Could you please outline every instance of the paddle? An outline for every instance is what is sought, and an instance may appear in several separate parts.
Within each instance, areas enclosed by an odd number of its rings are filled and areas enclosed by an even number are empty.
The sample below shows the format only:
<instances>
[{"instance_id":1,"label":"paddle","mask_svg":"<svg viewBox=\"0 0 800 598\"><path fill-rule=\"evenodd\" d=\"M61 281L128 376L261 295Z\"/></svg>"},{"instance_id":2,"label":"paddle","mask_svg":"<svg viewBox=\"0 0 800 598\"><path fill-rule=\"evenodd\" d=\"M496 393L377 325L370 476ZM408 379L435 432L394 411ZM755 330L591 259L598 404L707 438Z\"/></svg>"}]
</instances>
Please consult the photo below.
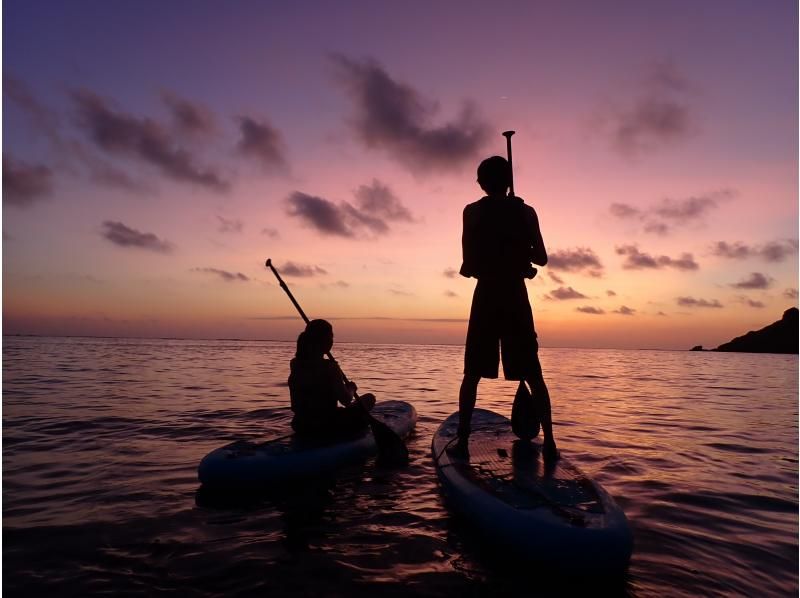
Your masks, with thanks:
<instances>
[{"instance_id":1,"label":"paddle","mask_svg":"<svg viewBox=\"0 0 800 598\"><path fill-rule=\"evenodd\" d=\"M382 466L391 467L398 467L408 464L409 458L408 451L402 439L387 425L373 417L360 400L358 394L354 392L354 398L356 403L363 411L367 419L375 440L378 452L378 461ZM273 273L306 324L310 323L309 319L272 263L270 258L264 263ZM327 351L327 357L339 367L331 353ZM343 371L339 368L340 372L345 383L349 382Z\"/></svg>"},{"instance_id":2,"label":"paddle","mask_svg":"<svg viewBox=\"0 0 800 598\"><path fill-rule=\"evenodd\" d=\"M520 381L514 400L511 419L513 432L522 440L530 440L538 435L540 428L540 418L533 400L524 381ZM512 129L502 133L507 142L507 158L509 165L509 196L514 197L513 167L511 137L516 133ZM532 279L537 273L536 268L532 268Z\"/></svg>"}]
</instances>

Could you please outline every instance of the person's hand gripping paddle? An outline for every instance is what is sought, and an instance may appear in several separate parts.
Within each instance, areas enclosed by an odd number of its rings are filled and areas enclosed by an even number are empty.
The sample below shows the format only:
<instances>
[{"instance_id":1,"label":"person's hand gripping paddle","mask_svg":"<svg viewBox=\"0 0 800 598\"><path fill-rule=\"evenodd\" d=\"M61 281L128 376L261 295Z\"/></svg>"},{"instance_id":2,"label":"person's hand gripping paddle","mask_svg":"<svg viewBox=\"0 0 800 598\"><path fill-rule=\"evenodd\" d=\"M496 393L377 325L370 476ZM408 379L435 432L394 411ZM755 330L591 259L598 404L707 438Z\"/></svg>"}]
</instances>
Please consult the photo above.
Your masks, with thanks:
<instances>
[{"instance_id":1,"label":"person's hand gripping paddle","mask_svg":"<svg viewBox=\"0 0 800 598\"><path fill-rule=\"evenodd\" d=\"M376 442L379 464L388 467L399 467L408 464L409 458L408 450L403 441L391 428L371 415L360 400L358 394L354 392L354 398L357 405L363 409ZM271 259L267 259L265 264L273 273L304 321L308 324L309 319L300 306L272 263ZM326 356L339 366L329 351ZM349 381L340 368L344 382L349 385Z\"/></svg>"},{"instance_id":2,"label":"person's hand gripping paddle","mask_svg":"<svg viewBox=\"0 0 800 598\"><path fill-rule=\"evenodd\" d=\"M512 430L516 436L523 440L530 440L538 435L540 428L540 417L534 401L524 381L520 381L514 399L511 418ZM507 157L510 172L509 193L511 197L515 196L513 177L513 167L511 138L515 131L510 130L502 133L507 143ZM536 274L536 269L532 268L532 279Z\"/></svg>"}]
</instances>

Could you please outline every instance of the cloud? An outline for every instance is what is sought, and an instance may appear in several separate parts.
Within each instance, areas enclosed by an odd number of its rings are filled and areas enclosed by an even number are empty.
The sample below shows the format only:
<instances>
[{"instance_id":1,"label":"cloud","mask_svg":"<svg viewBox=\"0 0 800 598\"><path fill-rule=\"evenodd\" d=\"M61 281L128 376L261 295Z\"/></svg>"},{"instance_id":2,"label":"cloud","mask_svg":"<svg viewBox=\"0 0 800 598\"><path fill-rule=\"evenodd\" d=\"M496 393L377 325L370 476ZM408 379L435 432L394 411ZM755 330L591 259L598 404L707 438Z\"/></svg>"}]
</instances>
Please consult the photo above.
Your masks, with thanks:
<instances>
[{"instance_id":1,"label":"cloud","mask_svg":"<svg viewBox=\"0 0 800 598\"><path fill-rule=\"evenodd\" d=\"M449 298L457 298L458 296L459 295L451 290L446 290L444 293L445 296Z\"/></svg>"},{"instance_id":2,"label":"cloud","mask_svg":"<svg viewBox=\"0 0 800 598\"><path fill-rule=\"evenodd\" d=\"M577 248L576 249L556 251L550 254L548 258L548 266L555 270L560 270L570 272L579 272L586 271L587 274L593 277L598 277L602 276L603 266L598 257L590 248Z\"/></svg>"},{"instance_id":3,"label":"cloud","mask_svg":"<svg viewBox=\"0 0 800 598\"><path fill-rule=\"evenodd\" d=\"M381 235L390 232L389 223L397 221L413 221L411 214L394 195L388 187L375 179L370 186L361 186L355 192L356 206L346 202L334 203L326 199L308 195L298 191L293 192L287 199L289 215L298 217L323 234L340 236L352 238L365 231L374 235Z\"/></svg>"},{"instance_id":4,"label":"cloud","mask_svg":"<svg viewBox=\"0 0 800 598\"><path fill-rule=\"evenodd\" d=\"M192 135L209 135L215 132L216 128L215 120L212 112L206 107L180 97L169 91L163 91L161 97L169 109L173 122L179 131Z\"/></svg>"},{"instance_id":5,"label":"cloud","mask_svg":"<svg viewBox=\"0 0 800 598\"><path fill-rule=\"evenodd\" d=\"M660 62L651 66L648 72L641 82L635 97L625 105L614 107L604 115L602 123L610 136L613 147L621 154L632 157L651 152L687 139L695 128L694 118L688 101L690 86L688 82L673 64L668 62Z\"/></svg>"},{"instance_id":6,"label":"cloud","mask_svg":"<svg viewBox=\"0 0 800 598\"><path fill-rule=\"evenodd\" d=\"M607 290L606 292L607 296L612 297L616 296L617 294L615 291L611 290Z\"/></svg>"},{"instance_id":7,"label":"cloud","mask_svg":"<svg viewBox=\"0 0 800 598\"><path fill-rule=\"evenodd\" d=\"M212 274L217 276L227 282L247 282L251 279L242 273L238 272L235 273L215 268L207 267L202 268L193 268L192 270L194 271Z\"/></svg>"},{"instance_id":8,"label":"cloud","mask_svg":"<svg viewBox=\"0 0 800 598\"><path fill-rule=\"evenodd\" d=\"M11 75L3 73L3 94L27 114L36 128L45 134L55 145L60 145L61 139L58 132L59 124L57 116L36 99L26 84L21 80Z\"/></svg>"},{"instance_id":9,"label":"cloud","mask_svg":"<svg viewBox=\"0 0 800 598\"><path fill-rule=\"evenodd\" d=\"M613 313L621 314L622 315L631 316L635 314L636 310L623 305L618 308L618 309L613 311Z\"/></svg>"},{"instance_id":10,"label":"cloud","mask_svg":"<svg viewBox=\"0 0 800 598\"><path fill-rule=\"evenodd\" d=\"M218 232L223 233L241 233L243 229L243 224L241 220L237 219L230 220L220 216L216 216L219 222Z\"/></svg>"},{"instance_id":11,"label":"cloud","mask_svg":"<svg viewBox=\"0 0 800 598\"><path fill-rule=\"evenodd\" d=\"M667 267L686 271L699 269L699 265L695 262L691 253L684 253L677 259L666 256L652 256L646 253L639 251L638 247L634 245L624 245L616 248L616 254L626 256L626 260L623 264L623 268L636 270L645 269L661 269Z\"/></svg>"},{"instance_id":12,"label":"cloud","mask_svg":"<svg viewBox=\"0 0 800 598\"><path fill-rule=\"evenodd\" d=\"M325 199L305 194L296 190L286 199L289 205L287 213L291 216L296 216L324 234L347 237L353 237L354 233L346 221L346 214L335 204Z\"/></svg>"},{"instance_id":13,"label":"cloud","mask_svg":"<svg viewBox=\"0 0 800 598\"><path fill-rule=\"evenodd\" d=\"M265 121L258 121L253 118L241 115L238 119L241 137L236 147L240 154L254 158L267 170L272 171L287 168L287 163L285 156L285 145L281 133Z\"/></svg>"},{"instance_id":14,"label":"cloud","mask_svg":"<svg viewBox=\"0 0 800 598\"><path fill-rule=\"evenodd\" d=\"M602 309L590 306L583 306L576 308L576 311L583 313L595 315L601 315L606 312Z\"/></svg>"},{"instance_id":15,"label":"cloud","mask_svg":"<svg viewBox=\"0 0 800 598\"><path fill-rule=\"evenodd\" d=\"M675 227L684 226L703 221L709 212L719 207L720 203L730 199L735 196L735 192L728 189L721 189L701 195L692 196L680 199L664 198L654 204L641 208L624 203L612 203L609 209L612 215L621 220L636 221L641 222L645 232L663 236L669 233Z\"/></svg>"},{"instance_id":16,"label":"cloud","mask_svg":"<svg viewBox=\"0 0 800 598\"><path fill-rule=\"evenodd\" d=\"M268 227L262 229L260 234L265 235L272 239L276 239L280 237L280 234L278 230L273 228L268 228Z\"/></svg>"},{"instance_id":17,"label":"cloud","mask_svg":"<svg viewBox=\"0 0 800 598\"><path fill-rule=\"evenodd\" d=\"M711 247L712 254L718 257L741 260L751 258L759 258L767 262L772 263L782 262L788 257L792 257L797 255L798 243L797 239L787 239L785 240L773 241L760 245L751 246L741 242L737 242L729 243L725 241L719 241Z\"/></svg>"},{"instance_id":18,"label":"cloud","mask_svg":"<svg viewBox=\"0 0 800 598\"><path fill-rule=\"evenodd\" d=\"M193 183L215 191L226 191L230 185L211 169L203 169L195 164L195 158L186 150L178 146L165 129L158 123L148 118L140 119L111 109L103 98L87 90L79 90L72 93L72 98L77 107L80 125L85 128L92 142L101 149L109 153L134 157L156 167L165 175L177 181Z\"/></svg>"},{"instance_id":19,"label":"cloud","mask_svg":"<svg viewBox=\"0 0 800 598\"><path fill-rule=\"evenodd\" d=\"M552 281L560 285L563 285L564 283L563 279L561 278L553 272L548 270L547 274Z\"/></svg>"},{"instance_id":20,"label":"cloud","mask_svg":"<svg viewBox=\"0 0 800 598\"><path fill-rule=\"evenodd\" d=\"M562 287L552 291L550 294L545 296L545 298L553 300L585 299L589 298L571 287Z\"/></svg>"},{"instance_id":21,"label":"cloud","mask_svg":"<svg viewBox=\"0 0 800 598\"><path fill-rule=\"evenodd\" d=\"M453 278L457 277L458 273L457 269L452 268L448 268L443 271L443 276L447 277L448 278Z\"/></svg>"},{"instance_id":22,"label":"cloud","mask_svg":"<svg viewBox=\"0 0 800 598\"><path fill-rule=\"evenodd\" d=\"M622 203L612 203L610 206L611 213L616 217L621 219L640 218L642 215L642 211L628 204Z\"/></svg>"},{"instance_id":23,"label":"cloud","mask_svg":"<svg viewBox=\"0 0 800 598\"><path fill-rule=\"evenodd\" d=\"M798 289L796 288L787 288L783 293L783 297L790 299L798 299Z\"/></svg>"},{"instance_id":24,"label":"cloud","mask_svg":"<svg viewBox=\"0 0 800 598\"><path fill-rule=\"evenodd\" d=\"M431 124L439 109L437 103L425 99L409 85L395 81L377 62L370 60L360 62L335 54L332 59L339 79L356 108L353 123L357 136L367 147L381 149L417 174L439 169L456 169L467 163L472 165L488 137L490 127L478 114L473 104L465 103L457 117L452 121L438 126Z\"/></svg>"},{"instance_id":25,"label":"cloud","mask_svg":"<svg viewBox=\"0 0 800 598\"><path fill-rule=\"evenodd\" d=\"M30 164L16 160L4 154L2 178L3 190L2 197L4 206L26 207L50 195L53 189L52 172L47 166Z\"/></svg>"},{"instance_id":26,"label":"cloud","mask_svg":"<svg viewBox=\"0 0 800 598\"><path fill-rule=\"evenodd\" d=\"M122 247L129 247L145 249L161 253L170 253L173 249L172 243L159 239L154 233L144 233L129 227L120 222L106 221L103 224L103 237L115 244Z\"/></svg>"},{"instance_id":27,"label":"cloud","mask_svg":"<svg viewBox=\"0 0 800 598\"><path fill-rule=\"evenodd\" d=\"M414 293L398 289L389 289L389 292L394 295L404 297L410 297L414 296Z\"/></svg>"},{"instance_id":28,"label":"cloud","mask_svg":"<svg viewBox=\"0 0 800 598\"><path fill-rule=\"evenodd\" d=\"M684 297L678 297L676 300L677 304L684 307L716 308L721 308L724 306L716 299L710 301L703 299L698 299L688 296Z\"/></svg>"},{"instance_id":29,"label":"cloud","mask_svg":"<svg viewBox=\"0 0 800 598\"><path fill-rule=\"evenodd\" d=\"M766 289L770 286L772 279L759 272L752 272L750 277L739 282L729 285L734 288L745 289Z\"/></svg>"},{"instance_id":30,"label":"cloud","mask_svg":"<svg viewBox=\"0 0 800 598\"><path fill-rule=\"evenodd\" d=\"M388 186L373 178L371 185L361 185L355 192L356 204L361 211L373 217L391 221L405 221L412 222L413 218L410 212L391 191Z\"/></svg>"},{"instance_id":31,"label":"cloud","mask_svg":"<svg viewBox=\"0 0 800 598\"><path fill-rule=\"evenodd\" d=\"M746 297L741 296L737 298L738 302L753 308L757 308L760 309L765 307L765 304L763 302L751 299Z\"/></svg>"},{"instance_id":32,"label":"cloud","mask_svg":"<svg viewBox=\"0 0 800 598\"><path fill-rule=\"evenodd\" d=\"M327 271L318 266L308 265L293 262L289 261L284 264L281 269L282 273L288 276L299 277L310 277L327 274Z\"/></svg>"}]
</instances>

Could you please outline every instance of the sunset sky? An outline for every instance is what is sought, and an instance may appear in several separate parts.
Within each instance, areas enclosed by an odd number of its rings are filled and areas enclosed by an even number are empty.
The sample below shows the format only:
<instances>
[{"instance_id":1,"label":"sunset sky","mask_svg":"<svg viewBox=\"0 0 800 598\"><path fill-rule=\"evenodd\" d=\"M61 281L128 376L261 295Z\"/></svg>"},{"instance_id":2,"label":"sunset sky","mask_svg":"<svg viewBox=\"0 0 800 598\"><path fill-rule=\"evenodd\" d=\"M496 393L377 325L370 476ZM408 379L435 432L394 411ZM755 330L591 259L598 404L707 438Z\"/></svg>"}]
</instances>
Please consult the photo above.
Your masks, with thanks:
<instances>
[{"instance_id":1,"label":"sunset sky","mask_svg":"<svg viewBox=\"0 0 800 598\"><path fill-rule=\"evenodd\" d=\"M474 175L481 158L506 153L502 130L513 129L516 193L537 210L551 262L528 285L541 346L687 349L699 343L709 348L774 321L798 301L798 10L796 1L420 2L35 2L6 0L3 4L3 333L293 340L303 325L263 262L271 257L309 315L332 320L338 341L463 343L474 281L459 276L462 207L482 196Z\"/></svg>"}]
</instances>

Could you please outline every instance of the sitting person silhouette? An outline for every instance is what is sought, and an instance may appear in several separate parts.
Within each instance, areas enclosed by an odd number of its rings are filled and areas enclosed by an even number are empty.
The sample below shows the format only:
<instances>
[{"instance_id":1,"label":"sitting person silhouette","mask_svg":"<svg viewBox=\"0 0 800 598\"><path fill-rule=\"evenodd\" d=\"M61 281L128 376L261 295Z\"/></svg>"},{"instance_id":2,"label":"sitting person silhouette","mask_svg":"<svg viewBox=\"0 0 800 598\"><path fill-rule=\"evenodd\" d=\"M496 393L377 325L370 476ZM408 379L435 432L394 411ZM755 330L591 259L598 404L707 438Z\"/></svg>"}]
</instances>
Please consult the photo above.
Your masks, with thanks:
<instances>
[{"instance_id":1,"label":"sitting person silhouette","mask_svg":"<svg viewBox=\"0 0 800 598\"><path fill-rule=\"evenodd\" d=\"M298 336L296 354L290 363L290 375L288 381L293 414L292 427L298 435L323 440L330 440L354 435L368 427L367 411L371 410L375 403L375 397L368 393L359 398L360 405L353 402L357 386L352 381L347 383L335 360L325 358L333 346L333 327L325 320L318 319L308 322L305 331Z\"/></svg>"},{"instance_id":2,"label":"sitting person silhouette","mask_svg":"<svg viewBox=\"0 0 800 598\"><path fill-rule=\"evenodd\" d=\"M507 195L511 180L510 164L504 157L494 156L482 161L477 170L478 184L488 195L466 206L463 213L463 231L462 240L463 260L460 275L477 279L473 297L466 341L464 375L459 394L459 417L457 453L467 457L472 414L475 406L478 384L481 378L497 378L501 349L504 375L507 380L525 380L530 387L536 409L539 413L544 436L543 455L546 460L553 460L559 456L553 436L550 400L538 356L538 342L524 279L535 277L536 271L530 263L545 266L548 259L535 210L518 197Z\"/></svg>"}]
</instances>

